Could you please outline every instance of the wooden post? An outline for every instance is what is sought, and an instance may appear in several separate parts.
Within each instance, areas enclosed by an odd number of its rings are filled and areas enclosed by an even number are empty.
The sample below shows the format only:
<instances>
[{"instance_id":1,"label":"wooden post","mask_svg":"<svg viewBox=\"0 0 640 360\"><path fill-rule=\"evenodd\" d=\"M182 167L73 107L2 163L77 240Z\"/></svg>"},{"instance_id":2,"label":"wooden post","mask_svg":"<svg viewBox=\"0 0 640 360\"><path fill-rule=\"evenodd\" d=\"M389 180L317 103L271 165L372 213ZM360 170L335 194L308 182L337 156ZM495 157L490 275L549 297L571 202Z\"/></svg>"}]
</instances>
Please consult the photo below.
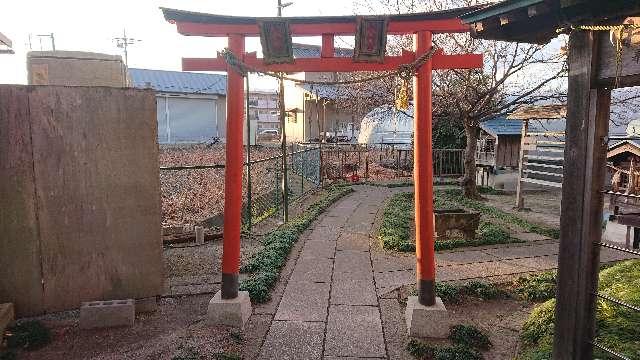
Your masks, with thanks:
<instances>
[{"instance_id":1,"label":"wooden post","mask_svg":"<svg viewBox=\"0 0 640 360\"><path fill-rule=\"evenodd\" d=\"M243 149L243 119L244 115L243 88L243 76L229 66L228 70L227 95L227 127L225 179L225 194L223 242L222 276L221 295L223 299L233 299L238 297L238 280L240 256L240 247L242 199ZM242 35L230 34L228 40L228 45L231 52L241 58L244 53L244 39Z\"/></svg>"},{"instance_id":2,"label":"wooden post","mask_svg":"<svg viewBox=\"0 0 640 360\"><path fill-rule=\"evenodd\" d=\"M610 104L610 90L594 89L598 46L593 33L589 31L575 31L570 35L568 101L567 110L565 157L563 179L568 182L562 188L562 200L559 255L558 288L555 316L554 359L591 359L593 350L592 344L595 334L595 294L597 290L600 246L595 245L601 241L602 231L603 193L606 157L606 138L608 131Z\"/></svg>"},{"instance_id":3,"label":"wooden post","mask_svg":"<svg viewBox=\"0 0 640 360\"><path fill-rule=\"evenodd\" d=\"M432 105L431 101L432 85L432 64L430 59L417 71L417 75L414 79L414 99L415 107L414 134L414 175L415 197L415 217L416 239L417 277L418 299L419 303L425 306L435 306L435 272L434 227L433 198L432 121ZM428 32L419 32L413 36L416 54L422 54L428 52L432 46L432 34Z\"/></svg>"},{"instance_id":4,"label":"wooden post","mask_svg":"<svg viewBox=\"0 0 640 360\"><path fill-rule=\"evenodd\" d=\"M524 209L524 202L522 184L522 180L524 176L524 169L525 167L524 162L526 139L528 131L528 120L523 120L522 126L521 137L520 149L519 156L519 167L517 183L516 200L516 209L520 210ZM494 165L498 164L497 163L497 140L496 145L494 149Z\"/></svg>"}]
</instances>

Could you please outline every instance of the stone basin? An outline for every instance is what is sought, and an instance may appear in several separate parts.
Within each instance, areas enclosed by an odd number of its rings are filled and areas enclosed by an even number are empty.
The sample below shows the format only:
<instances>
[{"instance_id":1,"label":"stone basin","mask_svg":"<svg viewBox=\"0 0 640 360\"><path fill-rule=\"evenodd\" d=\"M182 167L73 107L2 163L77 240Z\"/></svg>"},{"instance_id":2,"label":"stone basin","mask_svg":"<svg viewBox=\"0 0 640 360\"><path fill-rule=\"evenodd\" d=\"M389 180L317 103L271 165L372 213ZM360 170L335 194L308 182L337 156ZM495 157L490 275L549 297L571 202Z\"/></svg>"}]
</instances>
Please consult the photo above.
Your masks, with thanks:
<instances>
[{"instance_id":1,"label":"stone basin","mask_svg":"<svg viewBox=\"0 0 640 360\"><path fill-rule=\"evenodd\" d=\"M435 226L436 238L446 236L448 231L453 230L457 230L463 233L465 239L471 240L475 239L477 229L478 229L480 221L480 213L467 211L463 209L434 209L435 221Z\"/></svg>"}]
</instances>

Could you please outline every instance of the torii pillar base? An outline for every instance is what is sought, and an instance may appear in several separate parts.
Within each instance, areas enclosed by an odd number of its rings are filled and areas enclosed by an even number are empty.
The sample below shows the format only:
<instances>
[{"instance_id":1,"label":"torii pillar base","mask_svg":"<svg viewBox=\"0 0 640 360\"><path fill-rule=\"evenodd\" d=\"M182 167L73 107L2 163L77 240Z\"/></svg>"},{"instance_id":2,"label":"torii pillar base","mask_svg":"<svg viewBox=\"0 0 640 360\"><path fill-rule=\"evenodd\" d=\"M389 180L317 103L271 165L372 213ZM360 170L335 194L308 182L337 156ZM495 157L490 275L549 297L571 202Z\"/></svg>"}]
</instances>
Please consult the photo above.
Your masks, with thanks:
<instances>
[{"instance_id":1,"label":"torii pillar base","mask_svg":"<svg viewBox=\"0 0 640 360\"><path fill-rule=\"evenodd\" d=\"M249 293L245 291L239 291L237 297L232 299L222 299L221 292L219 290L210 301L207 313L207 325L225 325L243 329L252 312L251 302L250 300Z\"/></svg>"},{"instance_id":2,"label":"torii pillar base","mask_svg":"<svg viewBox=\"0 0 640 360\"><path fill-rule=\"evenodd\" d=\"M426 306L419 303L417 296L409 296L405 313L405 317L409 336L424 338L435 338L442 339L448 337L450 329L450 321L448 312L440 298L436 296L436 303L432 306Z\"/></svg>"}]
</instances>

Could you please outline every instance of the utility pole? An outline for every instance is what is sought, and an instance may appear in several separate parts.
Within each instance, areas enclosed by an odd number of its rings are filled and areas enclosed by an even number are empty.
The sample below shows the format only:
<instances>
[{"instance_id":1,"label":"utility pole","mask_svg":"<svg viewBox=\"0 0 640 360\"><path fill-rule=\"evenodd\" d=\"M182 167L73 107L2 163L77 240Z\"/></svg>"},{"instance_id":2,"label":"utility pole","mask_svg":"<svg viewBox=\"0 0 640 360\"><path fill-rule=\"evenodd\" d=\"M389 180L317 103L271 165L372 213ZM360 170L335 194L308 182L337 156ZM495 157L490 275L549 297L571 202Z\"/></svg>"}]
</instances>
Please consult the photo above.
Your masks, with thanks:
<instances>
[{"instance_id":1,"label":"utility pole","mask_svg":"<svg viewBox=\"0 0 640 360\"><path fill-rule=\"evenodd\" d=\"M113 39L116 43L116 46L123 49L124 55L125 64L128 68L128 47L129 45L133 45L137 42L138 42L142 41L140 40L128 37L126 33L126 29L123 29L123 36L121 37L117 37Z\"/></svg>"},{"instance_id":2,"label":"utility pole","mask_svg":"<svg viewBox=\"0 0 640 360\"><path fill-rule=\"evenodd\" d=\"M286 129L286 110L284 100L284 80L282 76L279 77L279 108L280 114L281 136L282 167L283 174L282 179L282 195L283 217L285 224L288 220L288 195L287 152ZM292 2L285 3L283 4L281 0L278 0L277 7L277 13L278 17L282 17L282 8L292 5Z\"/></svg>"}]
</instances>

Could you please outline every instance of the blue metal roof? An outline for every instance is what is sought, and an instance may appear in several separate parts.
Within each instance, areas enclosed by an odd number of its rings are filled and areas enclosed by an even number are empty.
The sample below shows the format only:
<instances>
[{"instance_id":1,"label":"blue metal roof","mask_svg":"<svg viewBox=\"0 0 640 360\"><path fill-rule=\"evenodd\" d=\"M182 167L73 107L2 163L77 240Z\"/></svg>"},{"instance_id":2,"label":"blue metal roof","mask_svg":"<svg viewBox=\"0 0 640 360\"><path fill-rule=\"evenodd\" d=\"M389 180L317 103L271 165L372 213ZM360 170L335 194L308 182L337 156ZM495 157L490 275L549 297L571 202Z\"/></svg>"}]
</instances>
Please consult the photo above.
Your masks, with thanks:
<instances>
[{"instance_id":1,"label":"blue metal roof","mask_svg":"<svg viewBox=\"0 0 640 360\"><path fill-rule=\"evenodd\" d=\"M143 69L129 68L129 74L132 82L132 86L136 88L146 88L150 87L159 92L165 92L195 94L220 95L226 95L227 79L226 75L172 71Z\"/></svg>"},{"instance_id":2,"label":"blue metal roof","mask_svg":"<svg viewBox=\"0 0 640 360\"><path fill-rule=\"evenodd\" d=\"M321 54L321 47L316 45L302 44L294 43L292 45L294 58L319 58ZM353 57L353 50L344 48L334 48L334 57Z\"/></svg>"},{"instance_id":3,"label":"blue metal roof","mask_svg":"<svg viewBox=\"0 0 640 360\"><path fill-rule=\"evenodd\" d=\"M481 123L480 126L483 130L490 134L494 136L505 135L520 135L522 128L522 121L518 120L510 120L505 117L507 116L500 116Z\"/></svg>"}]
</instances>

